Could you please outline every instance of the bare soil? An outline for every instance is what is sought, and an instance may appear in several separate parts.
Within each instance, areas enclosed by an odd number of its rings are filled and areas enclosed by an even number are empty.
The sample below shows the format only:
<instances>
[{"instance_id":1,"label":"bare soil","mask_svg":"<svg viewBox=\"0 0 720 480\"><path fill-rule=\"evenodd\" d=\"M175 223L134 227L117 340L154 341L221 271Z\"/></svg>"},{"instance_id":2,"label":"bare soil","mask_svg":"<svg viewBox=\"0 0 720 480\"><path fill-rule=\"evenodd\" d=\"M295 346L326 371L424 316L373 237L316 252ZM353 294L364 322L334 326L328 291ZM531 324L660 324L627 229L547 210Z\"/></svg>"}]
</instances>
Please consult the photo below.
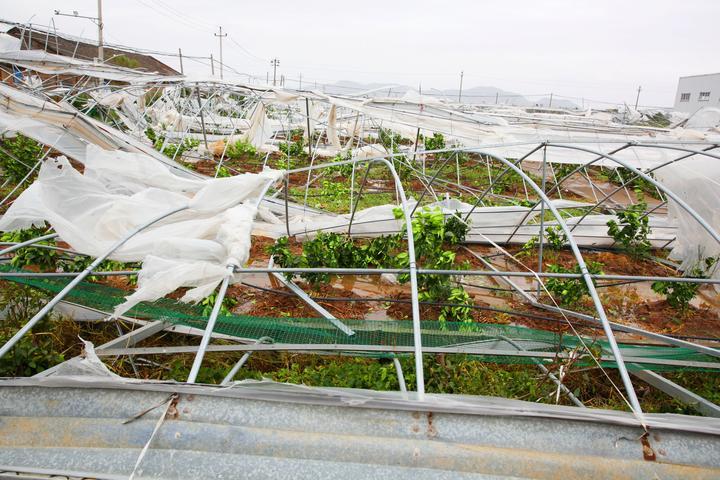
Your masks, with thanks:
<instances>
[{"instance_id":1,"label":"bare soil","mask_svg":"<svg viewBox=\"0 0 720 480\"><path fill-rule=\"evenodd\" d=\"M238 300L238 307L234 308L234 313L264 317L275 317L288 316L300 318L321 318L319 314L286 288L277 287L276 290L280 290L284 293L263 291L233 284L228 290L227 295ZM319 304L337 318L350 319L362 319L370 309L370 303L354 301L323 301L322 298L362 298L352 292L325 285L313 289L307 285L300 283L299 286L308 293Z\"/></svg>"},{"instance_id":2,"label":"bare soil","mask_svg":"<svg viewBox=\"0 0 720 480\"><path fill-rule=\"evenodd\" d=\"M599 262L603 264L603 272L607 274L655 276L674 276L678 274L674 269L649 259L637 259L625 253L613 252L593 252L583 251L582 254L585 261ZM554 250L545 248L543 252L543 264L556 264L568 268L572 268L578 263L572 252L568 250ZM538 263L538 253L534 251L527 255L522 255L517 257L522 264L531 269L537 269ZM521 250L517 248L510 252L516 254Z\"/></svg>"}]
</instances>

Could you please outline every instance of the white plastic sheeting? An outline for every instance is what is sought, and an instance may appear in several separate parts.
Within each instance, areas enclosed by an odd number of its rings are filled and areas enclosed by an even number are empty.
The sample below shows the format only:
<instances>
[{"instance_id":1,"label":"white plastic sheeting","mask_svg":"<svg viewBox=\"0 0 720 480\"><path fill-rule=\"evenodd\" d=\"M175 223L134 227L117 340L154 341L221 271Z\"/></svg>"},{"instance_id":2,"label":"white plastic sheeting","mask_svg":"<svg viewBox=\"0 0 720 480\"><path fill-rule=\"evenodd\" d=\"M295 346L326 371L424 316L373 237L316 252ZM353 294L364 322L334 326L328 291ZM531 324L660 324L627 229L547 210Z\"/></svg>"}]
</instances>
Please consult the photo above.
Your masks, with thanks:
<instances>
[{"instance_id":1,"label":"white plastic sheeting","mask_svg":"<svg viewBox=\"0 0 720 480\"><path fill-rule=\"evenodd\" d=\"M19 50L13 51L0 52L0 62L13 64L19 67L28 69L48 75L72 75L85 76L123 82L133 82L138 80L151 81L159 81L167 79L167 76L144 72L138 70L106 64L98 64L88 61L48 53L42 50Z\"/></svg>"},{"instance_id":2,"label":"white plastic sheeting","mask_svg":"<svg viewBox=\"0 0 720 480\"><path fill-rule=\"evenodd\" d=\"M353 236L367 238L394 234L401 231L404 222L395 218L394 213L395 205L383 205L356 211L350 228L350 214L337 215L312 212L301 212L291 216L288 225L281 221L256 223L253 234L276 238L287 235L287 226L291 234L299 239L313 238L320 232L349 233ZM521 206L478 207L472 210L472 205L453 199L447 199L422 208L439 208L446 216L459 212L463 220L470 211L469 222L470 229L466 237L468 242L479 243L508 243L523 244L531 238L539 235L540 227L538 220L541 211L539 206L533 209ZM607 233L607 221L619 219L612 215L589 215L581 221L581 217L574 217L564 220L572 230L574 239L581 246L611 246L615 242ZM663 248L675 239L676 227L664 217L651 215L649 219L651 232L648 238L654 247ZM591 204L567 200L550 200L557 209L587 207ZM408 207L413 210L417 202L409 198ZM545 221L545 227L558 225L557 221Z\"/></svg>"},{"instance_id":3,"label":"white plastic sheeting","mask_svg":"<svg viewBox=\"0 0 720 480\"><path fill-rule=\"evenodd\" d=\"M140 152L174 169L174 173L191 177L199 175L187 170L137 139L84 115L80 115L70 106L47 101L0 83L0 134L12 133L21 133L42 143L80 162L85 164L85 147L90 143L112 151L119 149L126 151Z\"/></svg>"},{"instance_id":4,"label":"white plastic sheeting","mask_svg":"<svg viewBox=\"0 0 720 480\"><path fill-rule=\"evenodd\" d=\"M695 156L659 169L656 174L657 178L685 202L718 233L720 228L720 159ZM682 234L678 237L671 254L672 259L682 261L681 269L690 270L703 259L720 255L720 245L700 223L674 200L668 199L668 219L677 225ZM720 278L720 268L715 268L713 278Z\"/></svg>"},{"instance_id":5,"label":"white plastic sheeting","mask_svg":"<svg viewBox=\"0 0 720 480\"><path fill-rule=\"evenodd\" d=\"M108 257L120 261L143 261L137 290L114 312L119 315L140 301L157 299L182 286L195 287L183 297L183 301L198 301L212 292L227 272L227 264L242 266L247 260L250 246L250 235L259 197L267 184L280 178L281 172L269 170L256 174L246 173L235 177L215 179L190 179L178 177L161 164L140 153L108 152L91 145L87 151L84 175L73 169L65 157L48 158L41 167L38 179L20 195L0 221L0 231L8 231L48 222L63 240L76 251L96 257L106 252L117 242L142 225L166 212L187 206L187 209L140 231Z\"/></svg>"}]
</instances>

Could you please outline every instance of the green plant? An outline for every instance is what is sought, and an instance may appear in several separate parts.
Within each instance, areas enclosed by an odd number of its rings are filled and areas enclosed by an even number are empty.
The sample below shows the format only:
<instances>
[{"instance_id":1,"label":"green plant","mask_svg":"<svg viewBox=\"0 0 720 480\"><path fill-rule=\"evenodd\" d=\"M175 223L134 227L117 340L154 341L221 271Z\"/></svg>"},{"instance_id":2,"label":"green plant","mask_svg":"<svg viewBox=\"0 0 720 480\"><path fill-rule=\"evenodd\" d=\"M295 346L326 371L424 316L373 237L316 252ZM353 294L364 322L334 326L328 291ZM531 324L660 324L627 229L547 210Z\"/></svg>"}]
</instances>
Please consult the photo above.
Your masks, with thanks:
<instances>
[{"instance_id":1,"label":"green plant","mask_svg":"<svg viewBox=\"0 0 720 480\"><path fill-rule=\"evenodd\" d=\"M217 168L216 178L225 178L233 176L228 169L224 166L219 166L218 170Z\"/></svg>"},{"instance_id":2,"label":"green plant","mask_svg":"<svg viewBox=\"0 0 720 480\"><path fill-rule=\"evenodd\" d=\"M391 151L395 151L395 150L399 144L402 144L403 140L402 136L391 131L392 130L386 129L381 127L378 131L378 138L380 142L387 150Z\"/></svg>"},{"instance_id":3,"label":"green plant","mask_svg":"<svg viewBox=\"0 0 720 480\"><path fill-rule=\"evenodd\" d=\"M558 301L562 306L575 306L582 298L582 297L589 294L589 288L583 278L557 278L553 277L548 279L545 283L545 287ZM579 265L575 265L575 268L570 269L554 264L547 264L547 272L554 273L573 273L578 274L582 273ZM589 273L596 275L602 274L602 270L603 264L598 262L587 262L587 268Z\"/></svg>"},{"instance_id":4,"label":"green plant","mask_svg":"<svg viewBox=\"0 0 720 480\"><path fill-rule=\"evenodd\" d=\"M455 262L455 252L444 250L443 245L463 242L469 228L456 214L449 217L452 221L448 222L439 208L431 209L425 208L416 212L411 222L417 262L425 268L439 270L451 269ZM470 297L461 286L454 286L449 275L429 274L422 274L417 277L420 301L450 303L448 299L459 301L458 305L441 307L438 319L442 324L446 321L473 322L470 313ZM405 251L395 256L398 268L409 268L409 256ZM410 280L409 274L400 274L397 280L404 284ZM403 215L401 210L395 209L395 216L401 219Z\"/></svg>"},{"instance_id":5,"label":"green plant","mask_svg":"<svg viewBox=\"0 0 720 480\"><path fill-rule=\"evenodd\" d=\"M279 144L279 149L284 155L292 157L300 157L305 155L304 146L304 141L302 136L298 140L289 142L287 141Z\"/></svg>"},{"instance_id":6,"label":"green plant","mask_svg":"<svg viewBox=\"0 0 720 480\"><path fill-rule=\"evenodd\" d=\"M550 225L545 230L545 235L547 239L548 243L548 247L555 250L560 250L566 245L568 240L567 236L560 226L554 226Z\"/></svg>"},{"instance_id":7,"label":"green plant","mask_svg":"<svg viewBox=\"0 0 720 480\"><path fill-rule=\"evenodd\" d=\"M179 144L169 143L165 143L165 137L156 133L152 127L147 127L145 133L148 139L152 142L155 149L170 158L179 160L184 152L196 148L199 144L199 140L197 140L186 138ZM163 149L164 142L165 144Z\"/></svg>"},{"instance_id":8,"label":"green plant","mask_svg":"<svg viewBox=\"0 0 720 480\"><path fill-rule=\"evenodd\" d=\"M99 121L104 121L103 109L91 96L86 93L79 93L81 94L73 96L70 102L74 108Z\"/></svg>"},{"instance_id":9,"label":"green plant","mask_svg":"<svg viewBox=\"0 0 720 480\"><path fill-rule=\"evenodd\" d=\"M524 243L517 255L518 256L527 256L531 254L534 249L538 248L539 242L539 236L532 236L528 241Z\"/></svg>"},{"instance_id":10,"label":"green plant","mask_svg":"<svg viewBox=\"0 0 720 480\"><path fill-rule=\"evenodd\" d=\"M39 267L43 270L54 270L56 266L58 258L58 254L56 250L31 245L15 251L11 263L12 267L21 268L33 265ZM27 229L17 230L5 233L0 236L0 241L4 242L21 243L38 237L46 234L48 229L32 227ZM37 242L35 245L55 246L55 241L52 239Z\"/></svg>"},{"instance_id":11,"label":"green plant","mask_svg":"<svg viewBox=\"0 0 720 480\"><path fill-rule=\"evenodd\" d=\"M327 180L322 180L319 195L321 196L323 201L332 202L347 199L350 192L350 188L346 183L342 182Z\"/></svg>"},{"instance_id":12,"label":"green plant","mask_svg":"<svg viewBox=\"0 0 720 480\"><path fill-rule=\"evenodd\" d=\"M225 296L222 301L219 313L219 316L228 316L232 314L231 310L238 304L238 300L229 296ZM215 293L212 293L201 301L200 300L199 305L203 307L201 314L206 317L210 315L213 309L216 302L217 297Z\"/></svg>"},{"instance_id":13,"label":"green plant","mask_svg":"<svg viewBox=\"0 0 720 480\"><path fill-rule=\"evenodd\" d=\"M552 250L560 250L567 244L567 237L561 227L550 225L545 230L545 237L548 241L543 245ZM518 255L523 256L530 255L539 245L540 241L538 236L533 236L523 245Z\"/></svg>"},{"instance_id":14,"label":"green plant","mask_svg":"<svg viewBox=\"0 0 720 480\"><path fill-rule=\"evenodd\" d=\"M272 377L275 381L318 386L329 386L351 388L361 388L381 390L399 389L396 371L393 366L386 363L376 362L369 363L366 359L342 359L308 366L294 363L273 373Z\"/></svg>"},{"instance_id":15,"label":"green plant","mask_svg":"<svg viewBox=\"0 0 720 480\"><path fill-rule=\"evenodd\" d=\"M287 237L280 238L268 250L277 265L284 268L314 268L319 267L342 268L363 268L371 266L379 268L409 268L409 255L401 250L401 240L405 233L404 228L401 234L374 238L363 245L358 245L349 237L335 233L320 232L315 239L303 243L301 255L291 253ZM455 253L444 249L443 245L453 245L463 241L469 228L457 215L450 215L447 220L440 209L424 209L417 212L412 222L417 261L425 268L443 270L451 269L455 264ZM470 308L471 302L470 296L459 286L455 286L449 275L422 274L418 276L419 300L425 302L457 303L455 305L441 307L438 319L442 322L449 321L471 322ZM314 286L330 282L331 275L326 273L306 272L299 275ZM410 274L400 274L397 279L402 283L410 282ZM402 209L395 209L395 217L402 217Z\"/></svg>"},{"instance_id":16,"label":"green plant","mask_svg":"<svg viewBox=\"0 0 720 480\"><path fill-rule=\"evenodd\" d=\"M346 164L337 166L329 167L325 170L328 174L348 178L352 175L353 168L353 164ZM338 154L330 160L330 163L338 162L347 161L352 159L352 151L346 151L348 152Z\"/></svg>"},{"instance_id":17,"label":"green plant","mask_svg":"<svg viewBox=\"0 0 720 480\"><path fill-rule=\"evenodd\" d=\"M393 133L392 131L382 128L380 128L378 132L378 137L381 143L389 153L394 154L395 155L391 158L391 162L401 180L406 180L412 172L412 168L410 165L410 160L404 155L399 155L400 151L399 145L401 145L403 141L401 135Z\"/></svg>"},{"instance_id":18,"label":"green plant","mask_svg":"<svg viewBox=\"0 0 720 480\"><path fill-rule=\"evenodd\" d=\"M652 127L661 128L668 128L671 124L670 118L662 112L657 112L652 115L646 115L648 119L641 122L641 123Z\"/></svg>"},{"instance_id":19,"label":"green plant","mask_svg":"<svg viewBox=\"0 0 720 480\"><path fill-rule=\"evenodd\" d=\"M285 236L277 239L275 243L266 248L267 252L271 255L275 264L282 268L300 268L300 256L297 256L292 253L289 247L289 238ZM292 279L293 275L286 273L285 276L288 280Z\"/></svg>"},{"instance_id":20,"label":"green plant","mask_svg":"<svg viewBox=\"0 0 720 480\"><path fill-rule=\"evenodd\" d=\"M226 148L225 155L227 158L234 159L239 159L245 156L253 157L257 155L257 149L253 145L248 142L241 140L236 141L236 142L228 144Z\"/></svg>"},{"instance_id":21,"label":"green plant","mask_svg":"<svg viewBox=\"0 0 720 480\"><path fill-rule=\"evenodd\" d=\"M50 314L34 326L33 332L25 335L16 343L11 352L0 359L0 377L31 376L52 366L63 361L65 357L57 351L53 341L53 336L47 333L54 318ZM20 284L16 284L12 282L3 282L0 286L0 311L4 311L4 318L0 325L0 344L4 344L36 313L48 302L48 296L40 290Z\"/></svg>"},{"instance_id":22,"label":"green plant","mask_svg":"<svg viewBox=\"0 0 720 480\"><path fill-rule=\"evenodd\" d=\"M650 231L649 222L649 218L646 212L648 207L643 195L638 189L636 192L638 202L617 213L618 222L611 220L607 222L608 230L608 234L620 245L622 249L634 256L644 256L648 254L651 248L651 244L648 238Z\"/></svg>"},{"instance_id":23,"label":"green plant","mask_svg":"<svg viewBox=\"0 0 720 480\"><path fill-rule=\"evenodd\" d=\"M64 259L59 261L58 264L64 272L80 272L86 269L95 260L90 256L76 255L71 259ZM129 270L138 269L140 264L134 263L127 264L122 262L107 259L101 262L92 272L105 272ZM85 278L89 281L96 282L102 280L104 276L96 275L90 275ZM136 285L137 281L137 275L129 276L129 285Z\"/></svg>"},{"instance_id":24,"label":"green plant","mask_svg":"<svg viewBox=\"0 0 720 480\"><path fill-rule=\"evenodd\" d=\"M43 148L41 144L19 133L13 137L4 137L0 142L0 167L3 179L9 179L12 183L17 184L23 179L37 162L41 156Z\"/></svg>"},{"instance_id":25,"label":"green plant","mask_svg":"<svg viewBox=\"0 0 720 480\"><path fill-rule=\"evenodd\" d=\"M644 178L639 176L630 170L619 166L620 167L604 169L600 176L609 182L619 186L624 185L636 191L639 190L648 195L653 196L657 196L658 194L657 189L654 184ZM652 177L652 173L648 174Z\"/></svg>"},{"instance_id":26,"label":"green plant","mask_svg":"<svg viewBox=\"0 0 720 480\"><path fill-rule=\"evenodd\" d=\"M701 285L700 283L679 282L665 281L657 281L652 283L651 287L656 293L664 295L668 304L677 310L685 313L688 309L691 301L696 295ZM708 278L714 266L717 264L719 257L708 257L703 260L699 261L694 267L690 269L686 276L690 278Z\"/></svg>"},{"instance_id":27,"label":"green plant","mask_svg":"<svg viewBox=\"0 0 720 480\"><path fill-rule=\"evenodd\" d=\"M423 137L424 142L425 150L436 150L445 149L446 145L444 137L441 133L435 132L432 137Z\"/></svg>"},{"instance_id":28,"label":"green plant","mask_svg":"<svg viewBox=\"0 0 720 480\"><path fill-rule=\"evenodd\" d=\"M289 156L280 156L272 160L272 167L276 169L283 170L290 170L298 167L301 164L297 158Z\"/></svg>"},{"instance_id":29,"label":"green plant","mask_svg":"<svg viewBox=\"0 0 720 480\"><path fill-rule=\"evenodd\" d=\"M444 221L444 242L450 245L455 245L461 243L465 238L470 229L469 224L462 220L460 212L455 212L455 214L449 215Z\"/></svg>"},{"instance_id":30,"label":"green plant","mask_svg":"<svg viewBox=\"0 0 720 480\"><path fill-rule=\"evenodd\" d=\"M551 165L555 178L558 183L575 171L577 168L577 166L573 164L557 163L552 163Z\"/></svg>"}]
</instances>

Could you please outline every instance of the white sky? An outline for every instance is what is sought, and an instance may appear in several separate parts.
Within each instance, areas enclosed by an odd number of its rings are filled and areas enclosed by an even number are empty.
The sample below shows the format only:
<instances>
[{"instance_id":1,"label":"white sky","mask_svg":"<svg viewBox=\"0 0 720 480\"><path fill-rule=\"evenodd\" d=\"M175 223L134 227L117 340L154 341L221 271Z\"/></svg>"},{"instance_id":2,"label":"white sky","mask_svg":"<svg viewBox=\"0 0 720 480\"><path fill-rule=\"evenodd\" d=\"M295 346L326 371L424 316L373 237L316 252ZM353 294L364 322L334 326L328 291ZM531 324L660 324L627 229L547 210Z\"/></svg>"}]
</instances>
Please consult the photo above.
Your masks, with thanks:
<instances>
[{"instance_id":1,"label":"white sky","mask_svg":"<svg viewBox=\"0 0 720 480\"><path fill-rule=\"evenodd\" d=\"M405 84L424 88L457 88L460 70L465 72L464 87L492 86L528 95L550 93L605 101L634 103L638 84L643 86L640 105L672 105L679 75L720 72L718 29L720 0L494 0L416 1L368 0L358 2L277 0L273 1L191 0L104 0L105 41L169 52L182 48L184 55L219 56L218 39L212 36L220 24L229 35L224 42L224 63L242 72L265 77L272 56L280 59L279 73L295 80L301 72L304 80L331 83L338 80ZM48 26L56 7L65 12L77 11L82 15L96 15L96 0L0 0L0 18ZM57 29L72 34L96 38L96 27L86 20L55 16ZM185 62L186 71L209 73L209 67ZM177 59L160 58L177 68Z\"/></svg>"}]
</instances>

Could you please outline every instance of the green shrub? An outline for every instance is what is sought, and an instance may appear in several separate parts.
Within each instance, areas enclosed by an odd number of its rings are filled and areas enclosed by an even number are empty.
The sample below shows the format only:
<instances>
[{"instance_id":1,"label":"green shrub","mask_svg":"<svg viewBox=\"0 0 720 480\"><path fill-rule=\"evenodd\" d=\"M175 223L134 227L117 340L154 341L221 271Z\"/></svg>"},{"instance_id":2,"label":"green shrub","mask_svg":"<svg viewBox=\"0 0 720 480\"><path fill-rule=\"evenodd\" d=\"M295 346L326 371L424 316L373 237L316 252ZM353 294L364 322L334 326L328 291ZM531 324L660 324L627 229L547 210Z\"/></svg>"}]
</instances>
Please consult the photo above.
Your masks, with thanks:
<instances>
[{"instance_id":1,"label":"green shrub","mask_svg":"<svg viewBox=\"0 0 720 480\"><path fill-rule=\"evenodd\" d=\"M279 144L279 149L284 155L292 157L300 157L305 155L304 146L304 141L302 136L297 141L283 142Z\"/></svg>"},{"instance_id":2,"label":"green shrub","mask_svg":"<svg viewBox=\"0 0 720 480\"><path fill-rule=\"evenodd\" d=\"M0 377L31 376L36 374L63 361L64 357L55 346L53 336L47 333L51 328L52 315L48 315L34 326L33 332L25 335L17 342L10 353L0 358ZM0 287L0 311L4 312L5 317L0 323L0 345L6 342L36 313L47 303L48 297L44 292L24 285L11 282L4 282Z\"/></svg>"},{"instance_id":3,"label":"green shrub","mask_svg":"<svg viewBox=\"0 0 720 480\"><path fill-rule=\"evenodd\" d=\"M384 236L371 239L364 245L358 245L349 237L335 233L320 232L315 239L303 243L301 255L295 255L290 251L288 237L279 238L268 250L277 265L284 268L315 268L319 267L338 268L409 268L409 257L406 251L401 251L401 240L405 233L405 227L399 235ZM425 268L443 270L455 267L455 253L443 248L447 245L453 245L463 241L469 228L457 215L450 215L447 221L440 208L419 210L413 218L412 225L417 262ZM448 275L423 274L418 276L419 300L424 302L453 303L458 305L441 307L438 320L442 322L449 321L471 322L471 298L461 286L456 286ZM299 276L314 286L328 283L331 279L331 274L308 272ZM402 274L397 277L400 283L410 282L410 274ZM395 209L395 217L403 217L402 209Z\"/></svg>"},{"instance_id":4,"label":"green shrub","mask_svg":"<svg viewBox=\"0 0 720 480\"><path fill-rule=\"evenodd\" d=\"M550 225L545 230L545 235L547 239L548 243L548 247L555 250L561 250L566 245L568 240L566 235L563 229L559 226L554 226Z\"/></svg>"},{"instance_id":5,"label":"green shrub","mask_svg":"<svg viewBox=\"0 0 720 480\"><path fill-rule=\"evenodd\" d=\"M401 152L399 146L403 141L402 136L384 128L380 128L378 132L378 137L381 143L389 153L394 154L395 155L391 158L391 162L401 180L406 180L412 172L409 159L404 155L397 155Z\"/></svg>"},{"instance_id":6,"label":"green shrub","mask_svg":"<svg viewBox=\"0 0 720 480\"><path fill-rule=\"evenodd\" d=\"M545 286L561 306L575 306L585 295L589 295L589 288L583 278L550 278L545 282ZM579 265L575 265L573 269L568 269L559 265L553 264L547 264L547 272L554 273L571 273L580 274L581 270ZM603 274L602 270L603 264L598 262L588 262L587 266L589 273L596 275ZM593 284L597 283L593 280Z\"/></svg>"},{"instance_id":7,"label":"green shrub","mask_svg":"<svg viewBox=\"0 0 720 480\"><path fill-rule=\"evenodd\" d=\"M64 272L81 272L87 268L95 259L91 257L82 255L76 255L71 259L61 259L58 264ZM139 263L125 263L113 260L105 259L92 271L97 272L105 272L131 270L135 270L140 268ZM96 275L90 275L86 277L87 280L96 282L102 280L104 276ZM137 275L128 276L130 285L137 285Z\"/></svg>"},{"instance_id":8,"label":"green shrub","mask_svg":"<svg viewBox=\"0 0 720 480\"><path fill-rule=\"evenodd\" d=\"M547 240L546 247L552 250L560 250L564 248L567 243L567 236L564 231L560 226L556 226L550 225L545 230L545 237ZM537 236L533 236L523 245L518 255L529 255L534 249L538 248L539 243L539 239Z\"/></svg>"},{"instance_id":9,"label":"green shrub","mask_svg":"<svg viewBox=\"0 0 720 480\"><path fill-rule=\"evenodd\" d=\"M685 313L688 309L691 301L696 295L702 284L698 283L663 281L652 282L651 289L657 293L665 295L667 303L677 310ZM690 278L708 278L713 268L718 263L718 257L708 257L701 261L691 269L686 276Z\"/></svg>"},{"instance_id":10,"label":"green shrub","mask_svg":"<svg viewBox=\"0 0 720 480\"><path fill-rule=\"evenodd\" d=\"M257 155L257 149L253 145L248 142L241 140L236 141L236 142L228 144L225 153L225 157L232 159L239 159L245 156L253 157Z\"/></svg>"},{"instance_id":11,"label":"green shrub","mask_svg":"<svg viewBox=\"0 0 720 480\"><path fill-rule=\"evenodd\" d=\"M229 296L225 296L222 301L219 313L219 316L228 316L232 314L231 310L238 304L238 300ZM199 305L203 307L201 315L209 317L215 305L217 296L215 292L199 302Z\"/></svg>"},{"instance_id":12,"label":"green shrub","mask_svg":"<svg viewBox=\"0 0 720 480\"><path fill-rule=\"evenodd\" d=\"M653 196L657 196L657 190L654 184L645 179L637 175L629 169L622 167L615 168L610 168L603 170L602 176L609 182L619 186L624 185L636 191L638 190L646 194Z\"/></svg>"},{"instance_id":13,"label":"green shrub","mask_svg":"<svg viewBox=\"0 0 720 480\"><path fill-rule=\"evenodd\" d=\"M425 208L416 212L412 220L412 226L416 257L418 264L427 269L446 270L453 268L455 261L455 253L444 249L444 244L452 245L464 241L467 232L470 228L460 220L457 214L450 216L447 220L439 208L431 209ZM420 301L429 302L451 303L447 300L451 298L460 302L458 306L442 306L438 320L442 322L449 321L472 322L469 305L471 305L470 297L461 286L454 286L451 277L447 275L431 274L422 274L417 277ZM405 251L395 257L398 268L409 268L409 256ZM409 274L400 274L397 279L402 283L408 282L410 278ZM400 209L395 209L396 217L402 218L403 214Z\"/></svg>"},{"instance_id":14,"label":"green shrub","mask_svg":"<svg viewBox=\"0 0 720 480\"><path fill-rule=\"evenodd\" d=\"M0 142L0 146L4 149L0 151L0 168L3 179L8 179L14 184L18 184L38 161L42 154L43 149L42 145L28 137L18 134L13 138L4 137ZM9 154L4 151L5 149Z\"/></svg>"},{"instance_id":15,"label":"green shrub","mask_svg":"<svg viewBox=\"0 0 720 480\"><path fill-rule=\"evenodd\" d=\"M446 145L444 137L441 133L435 132L432 137L424 137L424 142L425 150L436 150L445 149Z\"/></svg>"},{"instance_id":16,"label":"green shrub","mask_svg":"<svg viewBox=\"0 0 720 480\"><path fill-rule=\"evenodd\" d=\"M163 149L163 144L165 141L165 137L156 133L152 127L148 127L145 132L148 139L153 143L153 147L168 157L173 159L180 160L184 152L190 150L197 148L199 145L199 141L194 139L186 138L179 144L170 143L166 143Z\"/></svg>"},{"instance_id":17,"label":"green shrub","mask_svg":"<svg viewBox=\"0 0 720 480\"><path fill-rule=\"evenodd\" d=\"M636 257L646 256L649 252L651 248L651 244L648 238L650 232L649 221L649 217L646 213L648 207L643 195L638 189L636 191L638 202L617 213L618 222L611 220L607 222L608 230L608 235L612 237L621 247L625 251Z\"/></svg>"},{"instance_id":18,"label":"green shrub","mask_svg":"<svg viewBox=\"0 0 720 480\"><path fill-rule=\"evenodd\" d=\"M40 267L41 270L55 270L58 259L58 252L52 249L42 248L35 246L27 246L13 252L13 256L10 263L13 267L22 268L32 265ZM26 229L18 230L4 233L0 237L0 241L4 242L21 243L47 234L47 228L41 228L34 227ZM54 239L50 239L35 243L37 245L56 246Z\"/></svg>"}]
</instances>

